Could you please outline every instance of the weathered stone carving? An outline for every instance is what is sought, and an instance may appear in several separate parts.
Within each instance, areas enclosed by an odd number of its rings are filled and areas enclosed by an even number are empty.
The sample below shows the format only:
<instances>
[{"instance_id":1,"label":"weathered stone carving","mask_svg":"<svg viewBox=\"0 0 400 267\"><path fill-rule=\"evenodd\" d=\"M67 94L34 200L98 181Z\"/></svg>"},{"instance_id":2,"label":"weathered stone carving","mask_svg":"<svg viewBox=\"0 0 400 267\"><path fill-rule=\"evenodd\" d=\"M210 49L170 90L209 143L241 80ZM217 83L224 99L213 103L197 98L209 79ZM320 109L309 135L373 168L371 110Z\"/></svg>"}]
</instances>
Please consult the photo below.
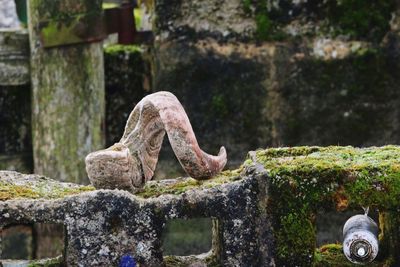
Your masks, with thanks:
<instances>
[{"instance_id":1,"label":"weathered stone carving","mask_svg":"<svg viewBox=\"0 0 400 267\"><path fill-rule=\"evenodd\" d=\"M91 153L86 158L86 169L91 183L97 188L118 188L133 191L143 186L145 182L152 179L156 165L163 138L166 132L174 152L185 171L192 177L196 179L204 179L212 176L220 172L226 164L227 158L225 147L221 147L218 156L209 155L200 149L189 120L181 104L173 94L168 92L158 92L147 96L138 103L128 118L124 133L120 141L109 148Z\"/></svg>"}]
</instances>

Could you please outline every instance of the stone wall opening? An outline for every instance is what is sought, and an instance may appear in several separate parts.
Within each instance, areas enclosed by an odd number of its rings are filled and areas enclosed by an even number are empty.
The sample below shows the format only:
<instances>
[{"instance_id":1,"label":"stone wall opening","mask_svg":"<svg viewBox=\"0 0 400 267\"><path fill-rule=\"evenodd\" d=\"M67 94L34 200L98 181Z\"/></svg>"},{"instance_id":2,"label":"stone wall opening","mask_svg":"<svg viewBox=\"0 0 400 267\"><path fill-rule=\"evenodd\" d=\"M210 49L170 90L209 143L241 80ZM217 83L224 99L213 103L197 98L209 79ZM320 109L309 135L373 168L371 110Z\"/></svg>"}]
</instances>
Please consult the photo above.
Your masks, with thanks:
<instances>
[{"instance_id":1,"label":"stone wall opening","mask_svg":"<svg viewBox=\"0 0 400 267\"><path fill-rule=\"evenodd\" d=\"M53 258L62 255L64 251L64 236L65 229L62 224L36 223L37 224L10 225L3 228L0 234L1 241L0 244L0 259L25 260L32 260L49 258Z\"/></svg>"},{"instance_id":2,"label":"stone wall opening","mask_svg":"<svg viewBox=\"0 0 400 267\"><path fill-rule=\"evenodd\" d=\"M0 244L0 259L31 259L33 256L33 232L32 225L12 225L2 229L0 236L1 241Z\"/></svg>"},{"instance_id":3,"label":"stone wall opening","mask_svg":"<svg viewBox=\"0 0 400 267\"><path fill-rule=\"evenodd\" d=\"M163 255L169 255L184 256L201 254L210 251L212 247L212 222L211 218L195 218L193 219L176 219L168 221L164 229L163 236Z\"/></svg>"}]
</instances>

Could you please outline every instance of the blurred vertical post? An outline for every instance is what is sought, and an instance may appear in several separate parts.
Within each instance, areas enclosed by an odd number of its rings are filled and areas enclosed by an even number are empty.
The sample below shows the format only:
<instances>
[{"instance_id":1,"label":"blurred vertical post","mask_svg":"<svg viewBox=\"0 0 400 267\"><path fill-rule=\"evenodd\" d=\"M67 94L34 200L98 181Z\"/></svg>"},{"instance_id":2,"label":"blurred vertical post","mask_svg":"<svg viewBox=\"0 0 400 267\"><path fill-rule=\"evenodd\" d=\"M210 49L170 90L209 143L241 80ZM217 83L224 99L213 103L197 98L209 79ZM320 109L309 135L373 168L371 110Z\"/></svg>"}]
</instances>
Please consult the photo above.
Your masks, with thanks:
<instances>
[{"instance_id":1,"label":"blurred vertical post","mask_svg":"<svg viewBox=\"0 0 400 267\"><path fill-rule=\"evenodd\" d=\"M102 148L104 143L103 124L105 109L105 89L104 80L103 49L101 41L85 40L72 44L67 41L75 41L80 36L93 33L88 20L79 23L72 31L68 28L72 22L84 14L93 14L92 18L98 18L102 11L102 0L33 0L28 2L28 23L30 38L31 61L32 103L32 136L35 173L42 174L58 180L79 183L87 183L84 161L85 156L90 152ZM43 41L45 36L48 42L61 43L50 47L45 47ZM78 36L67 36L68 31ZM48 25L44 31L42 25ZM64 40L67 45L61 45Z\"/></svg>"},{"instance_id":2,"label":"blurred vertical post","mask_svg":"<svg viewBox=\"0 0 400 267\"><path fill-rule=\"evenodd\" d=\"M399 255L400 247L400 219L399 210L394 210L396 211L390 210L392 211L384 211L379 213L379 219L380 235L379 233L380 245L380 258L391 258L391 266L400 266L400 253Z\"/></svg>"}]
</instances>

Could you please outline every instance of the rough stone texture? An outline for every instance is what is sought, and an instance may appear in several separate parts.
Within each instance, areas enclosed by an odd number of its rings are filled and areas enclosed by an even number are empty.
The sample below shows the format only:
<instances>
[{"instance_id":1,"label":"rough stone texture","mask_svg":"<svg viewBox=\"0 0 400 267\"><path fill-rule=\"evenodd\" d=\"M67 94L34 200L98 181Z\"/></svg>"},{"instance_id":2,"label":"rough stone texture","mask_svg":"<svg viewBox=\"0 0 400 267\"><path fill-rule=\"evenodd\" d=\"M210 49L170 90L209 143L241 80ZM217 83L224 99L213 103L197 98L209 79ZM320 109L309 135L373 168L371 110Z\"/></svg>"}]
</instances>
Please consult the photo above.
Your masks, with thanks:
<instances>
[{"instance_id":1,"label":"rough stone texture","mask_svg":"<svg viewBox=\"0 0 400 267\"><path fill-rule=\"evenodd\" d=\"M251 37L254 33L256 29L256 22L247 14L243 8L243 1L239 0L223 1L214 0L204 1L192 1L188 0L178 1L163 1L155 1L156 25L156 29L159 39L169 39L169 38L190 36L196 38L202 36L209 36L225 38L232 36L242 38Z\"/></svg>"},{"instance_id":2,"label":"rough stone texture","mask_svg":"<svg viewBox=\"0 0 400 267\"><path fill-rule=\"evenodd\" d=\"M185 1L157 1L154 11L157 18L155 26L156 40L154 50L154 90L167 90L173 92L182 102L189 115L195 131L199 136L199 145L214 147L218 143L225 144L230 158L227 165L238 165L243 159L246 151L260 147L290 145L354 145L359 146L393 144L400 144L398 119L399 85L399 29L398 8L393 1L372 1L370 5L363 5L361 1L243 1L238 11L227 10L227 15L220 18L219 26L229 23L228 14L235 18L244 10L248 20L256 21L256 30L252 36L243 32L237 36L217 34L215 28L199 29L186 20L190 16L196 16L200 11L191 10ZM214 17L222 6L231 1L223 1L216 7L214 1L195 2L191 5L206 6L212 9L209 16L198 16L205 24L213 25ZM164 158L172 158L171 153Z\"/></svg>"},{"instance_id":3,"label":"rough stone texture","mask_svg":"<svg viewBox=\"0 0 400 267\"><path fill-rule=\"evenodd\" d=\"M0 202L0 226L16 223L41 222L63 223L67 231L67 238L65 260L69 266L106 266L115 265L124 254L132 254L142 266L162 266L164 261L161 249L161 236L166 220L177 218L211 217L218 220L213 251L213 253L202 262L210 261L219 263L225 266L258 266L271 263L271 258L268 239L268 221L263 210L258 207L261 203L266 201L265 177L254 169L248 171L247 176L240 177L237 173L234 177L220 176L202 186L193 186L174 193L176 194L154 195L145 199L123 191L100 190L58 199L62 187L71 190L78 190L79 186L63 184L33 175L29 176L11 172L0 172L1 193L6 185L18 185L30 189L38 193L45 184L47 195L29 197L20 199L14 195L8 200ZM171 180L149 184L142 194L149 193L155 188L170 188L178 185L192 183L192 179L187 178L175 181Z\"/></svg>"},{"instance_id":4,"label":"rough stone texture","mask_svg":"<svg viewBox=\"0 0 400 267\"><path fill-rule=\"evenodd\" d=\"M101 42L58 47L45 49L41 46L39 29L37 26L41 20L51 20L56 21L66 14L70 16L101 9L101 1L81 1L67 0L63 1L41 0L37 0L28 2L31 55L32 99L32 133L34 161L34 169L35 173L50 175L60 180L87 183L84 166L84 157L90 152L102 148L104 144L104 136L102 129L104 122L105 103L103 55L103 50Z\"/></svg>"},{"instance_id":5,"label":"rough stone texture","mask_svg":"<svg viewBox=\"0 0 400 267\"><path fill-rule=\"evenodd\" d=\"M210 155L203 151L199 146L187 115L178 99L171 92L161 91L144 97L134 108L127 121L124 132L119 142L108 148L90 153L85 159L86 169L92 185L99 189L125 189L129 191L134 191L144 185L144 183L152 179L165 134L167 135L176 157L188 175L196 179L206 179L216 175L223 169L227 161L226 149L222 146L217 156Z\"/></svg>"},{"instance_id":6,"label":"rough stone texture","mask_svg":"<svg viewBox=\"0 0 400 267\"><path fill-rule=\"evenodd\" d=\"M15 85L25 85L30 82L29 61L29 44L28 35L26 30L12 30L0 29L0 86Z\"/></svg>"},{"instance_id":7,"label":"rough stone texture","mask_svg":"<svg viewBox=\"0 0 400 267\"><path fill-rule=\"evenodd\" d=\"M106 120L105 124L106 140L106 145L109 146L119 141L127 119L134 106L150 91L151 81L150 77L149 62L145 57L146 52L142 49L136 46L129 46L114 45L104 48L104 54L106 97ZM0 86L0 154L3 156L0 164L0 169L6 170L15 170L25 173L29 173L33 172L33 164L31 142L31 97L30 86L26 84L17 86ZM20 45L25 43L28 44L28 34L21 34L21 42L18 42L19 48L24 49ZM13 35L19 35L19 32L9 32L11 40L19 39ZM26 55L23 61L23 66L29 66L29 57ZM29 83L29 68L27 67L26 82ZM19 52L15 51L15 54L23 54L26 52L21 51ZM13 82L8 82L9 76L7 76L7 83L15 83Z\"/></svg>"},{"instance_id":8,"label":"rough stone texture","mask_svg":"<svg viewBox=\"0 0 400 267\"><path fill-rule=\"evenodd\" d=\"M316 249L315 216L318 210L339 211L369 206L371 210L380 209L381 255L371 266L399 266L397 252L398 244L398 216L392 212L399 209L400 201L400 146L386 146L368 148L338 147L293 147L261 150L249 153L249 157L240 169L223 173L209 180L199 181L189 178L183 178L149 182L142 190L134 195L125 191L115 190L94 190L94 188L62 183L34 175L25 175L12 172L0 172L0 226L37 222L63 223L67 231L66 251L64 257L67 264L74 266L98 265L105 266L115 265L123 255L130 254L145 266L188 266L195 262L201 266L350 266L341 252L341 245L333 244ZM161 245L163 229L167 220L178 218L197 218L213 218L214 222L212 251L208 254L188 257L163 256Z\"/></svg>"}]
</instances>

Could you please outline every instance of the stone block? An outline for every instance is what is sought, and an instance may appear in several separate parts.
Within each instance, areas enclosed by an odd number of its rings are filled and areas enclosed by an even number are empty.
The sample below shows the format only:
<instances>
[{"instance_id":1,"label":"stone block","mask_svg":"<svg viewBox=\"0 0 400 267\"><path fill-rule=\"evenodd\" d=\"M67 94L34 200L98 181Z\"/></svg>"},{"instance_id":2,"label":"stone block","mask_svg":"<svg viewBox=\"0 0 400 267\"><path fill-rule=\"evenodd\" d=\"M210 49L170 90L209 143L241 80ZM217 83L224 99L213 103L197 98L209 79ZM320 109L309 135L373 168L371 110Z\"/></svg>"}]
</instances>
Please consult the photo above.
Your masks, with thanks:
<instances>
[{"instance_id":1,"label":"stone block","mask_svg":"<svg viewBox=\"0 0 400 267\"><path fill-rule=\"evenodd\" d=\"M30 83L29 56L29 39L27 31L22 29L20 30L15 30L0 29L0 86L14 85L25 85Z\"/></svg>"},{"instance_id":2,"label":"stone block","mask_svg":"<svg viewBox=\"0 0 400 267\"><path fill-rule=\"evenodd\" d=\"M346 266L347 261L341 252L341 244L328 244L316 249L315 216L320 209L336 212L367 207L371 210L379 210L381 234L380 257L370 266L398 266L399 260L396 249L400 243L398 233L398 215L392 211L398 210L400 203L400 175L399 171L400 148L396 146L361 148L333 147L291 147L261 150L249 153L248 158L238 170L224 172L209 180L198 181L190 178L183 178L148 182L142 190L134 194L119 190L97 190L93 188L59 182L36 175L25 175L13 172L0 172L0 226L38 222L63 224L66 230L66 248L63 260L69 265L78 266L96 265L108 266L117 264L123 256L129 255L145 266L189 266L194 263L206 266ZM208 254L183 257L162 254L162 234L167 220L179 218L187 219L197 217L214 219L212 249Z\"/></svg>"}]
</instances>

